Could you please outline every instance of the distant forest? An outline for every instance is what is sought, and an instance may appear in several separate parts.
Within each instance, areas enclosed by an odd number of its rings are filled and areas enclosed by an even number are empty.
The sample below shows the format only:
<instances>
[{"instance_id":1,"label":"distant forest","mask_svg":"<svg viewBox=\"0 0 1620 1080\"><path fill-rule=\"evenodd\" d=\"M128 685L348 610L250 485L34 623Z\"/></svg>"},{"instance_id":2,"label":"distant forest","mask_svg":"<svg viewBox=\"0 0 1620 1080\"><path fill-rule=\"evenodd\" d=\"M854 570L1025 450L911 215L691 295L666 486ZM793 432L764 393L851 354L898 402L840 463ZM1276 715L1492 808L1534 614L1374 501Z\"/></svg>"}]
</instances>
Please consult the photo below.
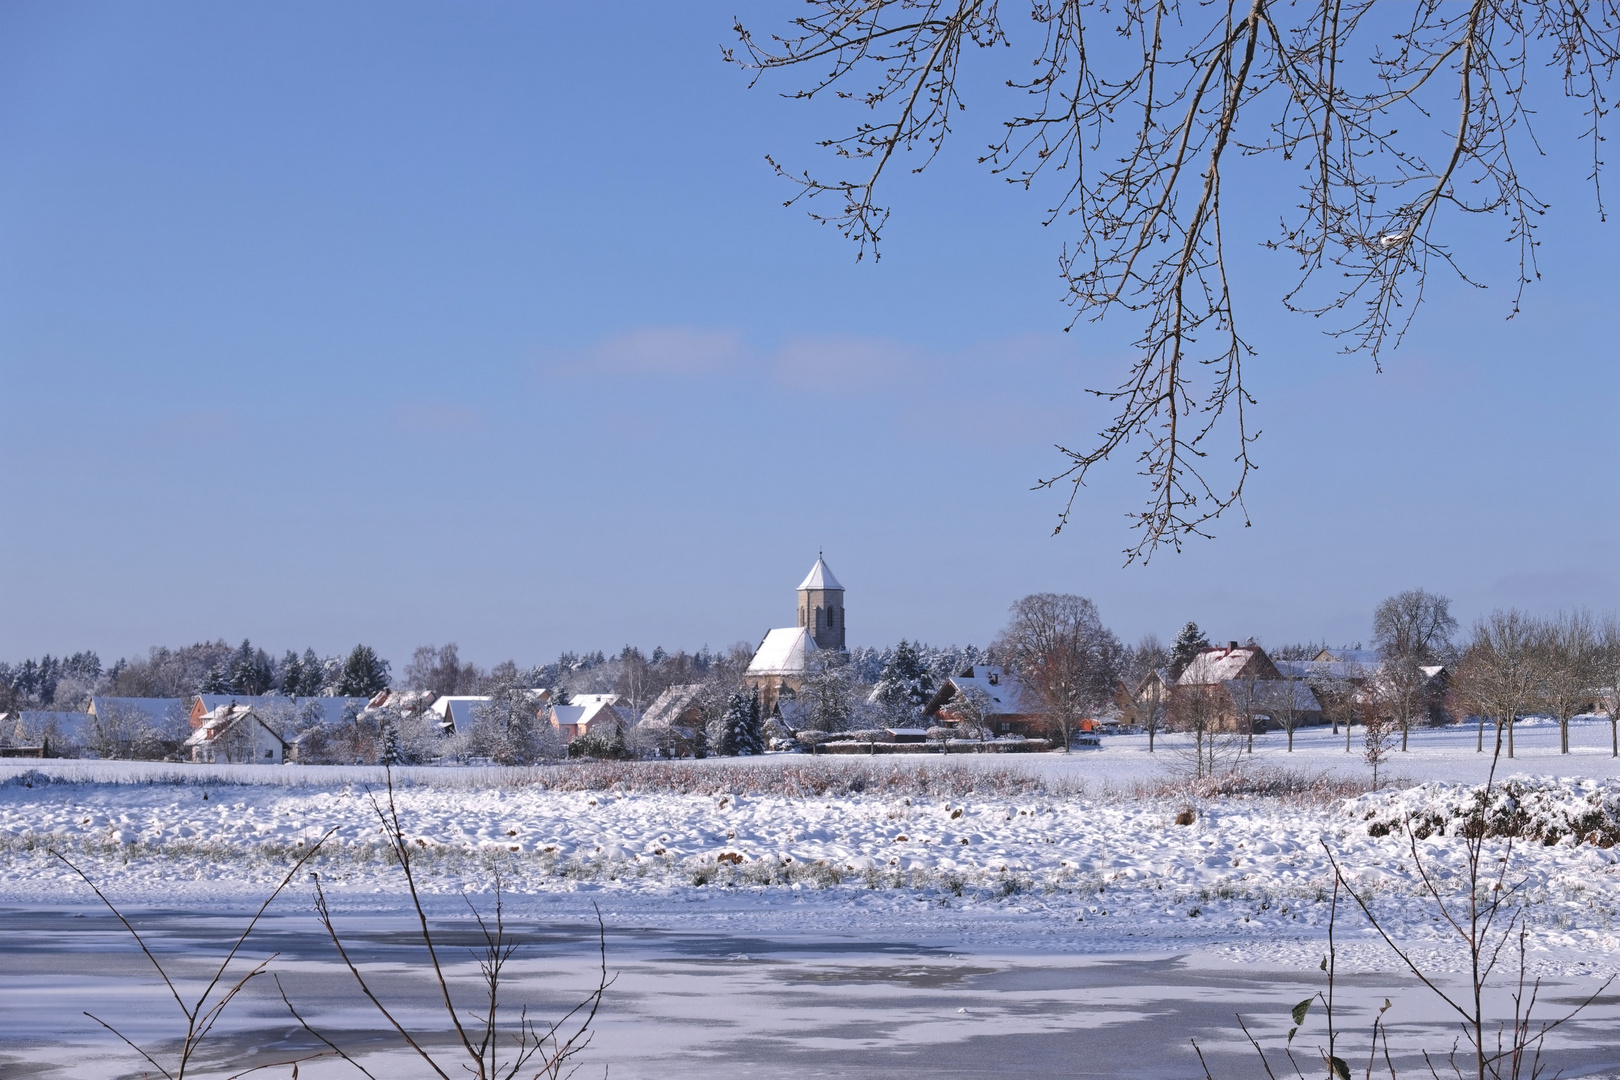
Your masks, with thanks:
<instances>
[{"instance_id":1,"label":"distant forest","mask_svg":"<svg viewBox=\"0 0 1620 1080\"><path fill-rule=\"evenodd\" d=\"M475 695L516 687L549 688L570 694L617 693L642 709L669 685L739 677L753 653L747 642L725 649L670 652L659 646L648 653L628 644L615 654L567 651L550 663L525 667L509 660L486 669L461 658L456 644L419 647L399 674L369 646L359 644L346 656L321 656L312 649L275 654L244 639L237 647L218 640L177 647L153 646L145 657L123 658L106 667L94 650L58 657L48 654L16 663L0 662L0 710L29 709L84 711L93 696L184 698L199 694L311 696L371 696L386 688L428 691L436 695ZM941 648L902 642L934 684L983 658L982 651L974 646ZM855 648L849 651L849 674L856 683L876 684L901 646Z\"/></svg>"}]
</instances>

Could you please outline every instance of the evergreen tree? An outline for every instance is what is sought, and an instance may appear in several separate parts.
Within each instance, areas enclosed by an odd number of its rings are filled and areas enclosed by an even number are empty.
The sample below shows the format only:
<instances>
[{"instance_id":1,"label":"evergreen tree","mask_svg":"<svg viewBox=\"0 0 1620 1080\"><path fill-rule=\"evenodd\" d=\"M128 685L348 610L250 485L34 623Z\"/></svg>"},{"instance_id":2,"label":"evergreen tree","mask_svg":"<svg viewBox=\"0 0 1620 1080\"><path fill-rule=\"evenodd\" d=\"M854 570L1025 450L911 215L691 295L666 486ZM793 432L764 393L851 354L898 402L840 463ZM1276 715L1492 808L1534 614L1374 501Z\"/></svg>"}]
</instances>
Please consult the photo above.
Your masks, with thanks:
<instances>
[{"instance_id":1,"label":"evergreen tree","mask_svg":"<svg viewBox=\"0 0 1620 1080\"><path fill-rule=\"evenodd\" d=\"M1193 661L1201 650L1209 646L1209 642L1195 622L1189 621L1179 633L1172 646L1168 669L1171 679L1179 678L1182 673Z\"/></svg>"},{"instance_id":2,"label":"evergreen tree","mask_svg":"<svg viewBox=\"0 0 1620 1080\"><path fill-rule=\"evenodd\" d=\"M325 664L315 653L312 648L306 648L301 661L302 670L302 683L298 692L299 696L321 696L325 687Z\"/></svg>"},{"instance_id":3,"label":"evergreen tree","mask_svg":"<svg viewBox=\"0 0 1620 1080\"><path fill-rule=\"evenodd\" d=\"M903 638L884 666L873 695L876 702L887 716L896 724L909 725L918 718L934 693L934 683L916 646Z\"/></svg>"},{"instance_id":4,"label":"evergreen tree","mask_svg":"<svg viewBox=\"0 0 1620 1080\"><path fill-rule=\"evenodd\" d=\"M215 666L208 671L201 682L198 693L207 694L229 694L235 692L230 680L228 670L225 666Z\"/></svg>"},{"instance_id":5,"label":"evergreen tree","mask_svg":"<svg viewBox=\"0 0 1620 1080\"><path fill-rule=\"evenodd\" d=\"M344 663L338 687L338 696L371 697L388 687L388 662L382 659L368 646L361 644L355 647Z\"/></svg>"},{"instance_id":6,"label":"evergreen tree","mask_svg":"<svg viewBox=\"0 0 1620 1080\"><path fill-rule=\"evenodd\" d=\"M396 766L403 763L403 756L396 722L390 717L384 717L381 721L381 763L386 766Z\"/></svg>"},{"instance_id":7,"label":"evergreen tree","mask_svg":"<svg viewBox=\"0 0 1620 1080\"><path fill-rule=\"evenodd\" d=\"M757 755L764 753L765 745L763 718L759 693L756 687L748 695L746 719L738 752L747 755Z\"/></svg>"},{"instance_id":8,"label":"evergreen tree","mask_svg":"<svg viewBox=\"0 0 1620 1080\"><path fill-rule=\"evenodd\" d=\"M295 651L288 650L281 661L279 687L284 696L295 697L302 693L304 675L302 662Z\"/></svg>"},{"instance_id":9,"label":"evergreen tree","mask_svg":"<svg viewBox=\"0 0 1620 1080\"><path fill-rule=\"evenodd\" d=\"M751 700L750 695L739 689L729 695L722 719L720 735L716 752L722 756L736 756L753 752L750 748ZM753 709L757 712L757 702Z\"/></svg>"},{"instance_id":10,"label":"evergreen tree","mask_svg":"<svg viewBox=\"0 0 1620 1080\"><path fill-rule=\"evenodd\" d=\"M262 695L274 686L273 666L268 655L263 649L254 649L248 639L244 639L241 645L233 654L229 664L227 677L230 684L230 692L246 696Z\"/></svg>"}]
</instances>

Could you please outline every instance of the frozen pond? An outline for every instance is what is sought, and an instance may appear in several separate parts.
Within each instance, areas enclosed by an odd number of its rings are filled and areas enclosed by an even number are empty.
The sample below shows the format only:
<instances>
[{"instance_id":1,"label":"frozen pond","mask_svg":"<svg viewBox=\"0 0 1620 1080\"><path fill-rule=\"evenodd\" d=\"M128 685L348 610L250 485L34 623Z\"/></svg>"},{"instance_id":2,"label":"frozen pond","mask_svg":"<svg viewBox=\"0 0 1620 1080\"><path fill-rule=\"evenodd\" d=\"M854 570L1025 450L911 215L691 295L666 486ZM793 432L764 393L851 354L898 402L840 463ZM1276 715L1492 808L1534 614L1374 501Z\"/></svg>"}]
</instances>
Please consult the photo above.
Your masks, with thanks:
<instances>
[{"instance_id":1,"label":"frozen pond","mask_svg":"<svg viewBox=\"0 0 1620 1080\"><path fill-rule=\"evenodd\" d=\"M869 926L812 908L799 929L785 910L763 917L740 897L688 912L646 903L605 907L610 970L616 975L583 1076L712 1078L1014 1076L1196 1077L1202 1074L1188 1040L1198 1038L1218 1078L1255 1076L1259 1069L1233 1018L1238 1010L1268 1045L1280 1044L1289 1007L1323 985L1319 971L1244 965L1210 952L1088 955L975 944L911 931L880 917ZM132 1056L80 1013L97 1012L142 1044L172 1033L173 1004L123 930L104 912L87 907L0 909L5 971L0 986L0 1068L7 1077L92 1078L137 1074ZM291 902L255 937L254 957L277 951L274 970L305 1013L383 1076L415 1076L422 1067L393 1050L316 923ZM516 920L525 947L510 997L553 1015L591 984L596 928L553 897ZM351 904L338 918L389 1003L425 1031L444 1035L418 941L399 911ZM1389 995L1398 1047L1447 1049L1454 1035L1422 989L1390 976L1361 974L1340 982L1347 1048L1364 1063L1369 1010ZM307 1045L268 983L239 1002L218 1042L217 1076L237 1072L247 1063L284 1059ZM236 918L202 918L177 910L147 909L135 917L161 956L193 979L227 947ZM1559 1035L1552 1060L1568 1077L1620 1072L1620 994L1612 994ZM1597 980L1574 978L1546 983L1542 997L1556 1002L1589 992ZM1317 1015L1294 1044L1312 1059L1321 1029ZM339 1062L302 1069L302 1077L359 1075ZM457 944L468 944L464 920L440 921ZM997 939L1016 929L1016 917L989 929Z\"/></svg>"}]
</instances>

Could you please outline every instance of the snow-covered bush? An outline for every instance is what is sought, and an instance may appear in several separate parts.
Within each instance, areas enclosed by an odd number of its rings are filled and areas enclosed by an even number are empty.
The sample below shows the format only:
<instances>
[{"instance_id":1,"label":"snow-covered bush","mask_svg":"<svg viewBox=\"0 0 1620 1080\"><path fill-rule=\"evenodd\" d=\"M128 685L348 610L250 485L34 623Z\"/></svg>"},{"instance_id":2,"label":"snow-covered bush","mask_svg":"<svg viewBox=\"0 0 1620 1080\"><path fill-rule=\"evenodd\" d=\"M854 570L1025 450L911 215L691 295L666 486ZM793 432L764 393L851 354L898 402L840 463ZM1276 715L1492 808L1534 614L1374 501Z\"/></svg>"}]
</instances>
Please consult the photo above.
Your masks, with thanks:
<instances>
[{"instance_id":1,"label":"snow-covered bush","mask_svg":"<svg viewBox=\"0 0 1620 1080\"><path fill-rule=\"evenodd\" d=\"M1593 843L1606 848L1620 841L1620 780L1560 780L1540 778L1512 778L1487 787L1440 783L1423 784L1392 796L1369 796L1350 801L1349 808L1367 822L1372 837L1403 832L1409 825L1415 837L1422 840L1435 835L1446 836L1519 838L1550 845L1568 840L1572 843Z\"/></svg>"}]
</instances>

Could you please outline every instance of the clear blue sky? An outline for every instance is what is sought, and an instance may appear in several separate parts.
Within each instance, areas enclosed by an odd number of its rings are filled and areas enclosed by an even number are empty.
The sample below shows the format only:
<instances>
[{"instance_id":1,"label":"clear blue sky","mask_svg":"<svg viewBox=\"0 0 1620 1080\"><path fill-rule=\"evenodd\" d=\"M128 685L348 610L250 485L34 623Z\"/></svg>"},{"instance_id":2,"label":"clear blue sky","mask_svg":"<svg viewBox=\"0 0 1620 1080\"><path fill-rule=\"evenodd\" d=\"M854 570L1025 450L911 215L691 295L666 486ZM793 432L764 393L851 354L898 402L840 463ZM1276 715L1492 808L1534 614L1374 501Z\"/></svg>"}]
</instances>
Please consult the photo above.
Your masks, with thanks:
<instances>
[{"instance_id":1,"label":"clear blue sky","mask_svg":"<svg viewBox=\"0 0 1620 1080\"><path fill-rule=\"evenodd\" d=\"M1526 165L1553 209L1543 227L1543 273L1519 318L1505 322L1511 273L1494 233L1464 232L1463 247L1489 257L1488 292L1438 283L1415 331L1380 376L1275 304L1279 268L1244 254L1261 437L1249 502L1254 525L1222 521L1216 540L1127 569L1120 556L1140 490L1128 467L1100 476L1064 535L1049 536L1061 499L1029 486L1059 465L1052 443L1082 444L1101 416L1082 389L1115 381L1133 328L1124 322L1065 335L1055 231L1039 224L1046 197L1010 191L970 163L977 135L922 178L901 178L885 258L875 266L793 208L762 156L810 166L840 118L755 89L719 59L733 8L703 3L13 3L0 7L0 441L6 500L0 539L0 659L94 647L104 658L212 637L334 652L365 640L400 664L416 644L454 640L477 662L549 660L561 649L722 646L792 621L793 589L821 548L848 589L852 644L987 642L1018 595L1039 590L1082 592L1125 639L1196 620L1215 638L1362 640L1377 599L1415 585L1451 594L1464 621L1498 606L1618 605L1614 225L1598 225L1577 144L1555 127L1547 158Z\"/></svg>"}]
</instances>

